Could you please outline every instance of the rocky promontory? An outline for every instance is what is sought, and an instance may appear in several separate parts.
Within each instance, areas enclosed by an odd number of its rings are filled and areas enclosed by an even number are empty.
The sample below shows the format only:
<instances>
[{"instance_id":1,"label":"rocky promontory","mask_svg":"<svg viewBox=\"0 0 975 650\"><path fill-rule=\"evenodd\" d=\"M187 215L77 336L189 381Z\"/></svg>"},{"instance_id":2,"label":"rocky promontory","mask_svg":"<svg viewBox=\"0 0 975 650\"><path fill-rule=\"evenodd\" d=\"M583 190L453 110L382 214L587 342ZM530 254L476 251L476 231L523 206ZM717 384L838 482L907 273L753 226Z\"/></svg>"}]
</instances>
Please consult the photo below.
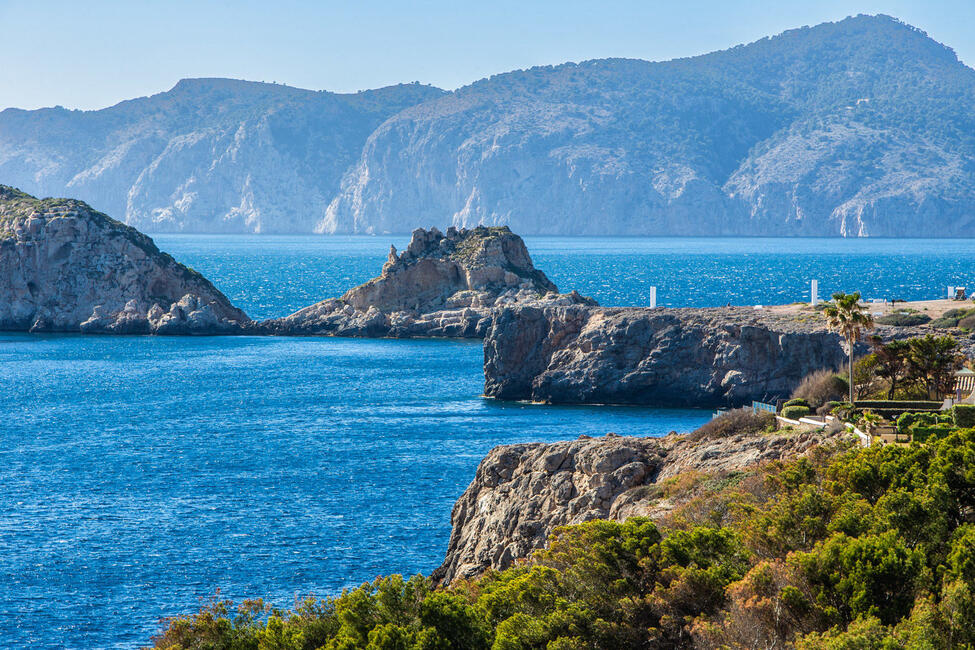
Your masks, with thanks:
<instances>
[{"instance_id":1,"label":"rocky promontory","mask_svg":"<svg viewBox=\"0 0 975 650\"><path fill-rule=\"evenodd\" d=\"M342 297L324 300L284 318L265 321L257 327L265 333L282 334L355 336L483 338L497 310L513 305L541 307L596 304L577 293L561 294L543 272L535 268L523 240L505 227L480 227L470 229L448 228L445 234L435 228L415 230L407 249L399 254L393 246L379 277L347 291Z\"/></svg>"},{"instance_id":2,"label":"rocky promontory","mask_svg":"<svg viewBox=\"0 0 975 650\"><path fill-rule=\"evenodd\" d=\"M813 432L788 434L743 434L714 439L675 435L659 438L622 437L611 434L601 438L583 436L574 441L496 446L479 464L474 480L452 508L452 531L445 562L432 574L435 580L445 583L460 578L473 578L488 569L504 569L542 547L555 527L597 519L624 520L633 516L664 517L673 504L653 497L653 487L686 471L717 474L740 470L764 462L798 456L827 441L843 435Z\"/></svg>"},{"instance_id":3,"label":"rocky promontory","mask_svg":"<svg viewBox=\"0 0 975 650\"><path fill-rule=\"evenodd\" d=\"M68 332L142 334L232 333L250 320L204 277L160 251L149 237L95 210L83 202L70 199L38 199L10 187L0 185L0 329L39 332Z\"/></svg>"},{"instance_id":4,"label":"rocky promontory","mask_svg":"<svg viewBox=\"0 0 975 650\"><path fill-rule=\"evenodd\" d=\"M807 374L817 369L840 367L845 358L837 335L826 330L824 320L817 315L806 320L777 316L747 308L666 309L569 307L509 308L498 313L484 340L485 395L496 398L554 403L602 403L680 406L714 406L741 403L789 394Z\"/></svg>"}]
</instances>

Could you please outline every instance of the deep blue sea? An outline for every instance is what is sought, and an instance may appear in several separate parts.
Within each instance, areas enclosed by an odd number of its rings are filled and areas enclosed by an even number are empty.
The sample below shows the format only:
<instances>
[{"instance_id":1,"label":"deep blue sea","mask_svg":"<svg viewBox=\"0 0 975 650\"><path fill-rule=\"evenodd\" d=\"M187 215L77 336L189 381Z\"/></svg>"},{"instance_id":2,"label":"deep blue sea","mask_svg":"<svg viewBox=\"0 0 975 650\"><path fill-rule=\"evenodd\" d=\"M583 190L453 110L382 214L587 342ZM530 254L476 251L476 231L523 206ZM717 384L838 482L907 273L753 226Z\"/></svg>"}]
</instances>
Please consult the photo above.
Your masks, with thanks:
<instances>
[{"instance_id":1,"label":"deep blue sea","mask_svg":"<svg viewBox=\"0 0 975 650\"><path fill-rule=\"evenodd\" d=\"M192 611L217 591L234 599L262 596L285 608L304 595L327 595L385 573L427 573L440 564L449 535L451 506L471 479L479 459L495 444L562 439L608 433L652 435L691 430L711 415L702 411L604 407L558 407L498 403L482 399L481 347L475 342L233 337L215 338L39 336L0 334L0 647L74 648L135 647L148 642L163 616ZM972 241L644 239L529 238L534 260L564 290L575 288L607 305L647 304L650 285L657 285L661 305L778 304L806 298L809 279L818 278L821 294L860 288L867 297L922 298L941 296L947 284L975 287L975 245ZM254 318L280 316L376 275L392 242L402 249L408 238L156 236L159 246L209 277Z\"/></svg>"}]
</instances>

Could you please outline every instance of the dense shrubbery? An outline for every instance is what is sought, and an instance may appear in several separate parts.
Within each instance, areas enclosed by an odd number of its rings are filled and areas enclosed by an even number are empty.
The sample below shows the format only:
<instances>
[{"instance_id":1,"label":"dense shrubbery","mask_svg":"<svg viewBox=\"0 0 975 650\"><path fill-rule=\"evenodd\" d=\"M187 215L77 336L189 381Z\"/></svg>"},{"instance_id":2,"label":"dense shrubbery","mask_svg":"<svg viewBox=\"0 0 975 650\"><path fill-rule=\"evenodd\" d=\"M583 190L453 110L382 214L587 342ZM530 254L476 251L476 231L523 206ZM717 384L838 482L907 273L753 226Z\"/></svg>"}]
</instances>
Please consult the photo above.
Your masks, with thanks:
<instances>
[{"instance_id":1,"label":"dense shrubbery","mask_svg":"<svg viewBox=\"0 0 975 650\"><path fill-rule=\"evenodd\" d=\"M948 413L928 412L907 412L899 416L896 420L896 428L899 433L910 433L911 429L916 425L929 427L940 424L947 424L952 423L952 415Z\"/></svg>"},{"instance_id":2,"label":"dense shrubbery","mask_svg":"<svg viewBox=\"0 0 975 650\"><path fill-rule=\"evenodd\" d=\"M721 438L733 435L758 433L768 430L773 430L775 423L774 414L762 411L752 413L752 409L747 407L728 411L709 421L687 436L695 440L710 438Z\"/></svg>"},{"instance_id":3,"label":"dense shrubbery","mask_svg":"<svg viewBox=\"0 0 975 650\"><path fill-rule=\"evenodd\" d=\"M925 445L819 450L807 458L772 464L722 480L676 477L661 487L677 506L658 526L642 518L621 523L596 521L557 530L548 548L528 564L442 589L434 589L425 578L384 578L326 601L307 601L291 613L271 611L258 602L235 609L217 602L197 614L173 620L156 641L157 648L335 648L717 648L905 648L969 647L975 640L975 433L965 428Z\"/></svg>"}]
</instances>

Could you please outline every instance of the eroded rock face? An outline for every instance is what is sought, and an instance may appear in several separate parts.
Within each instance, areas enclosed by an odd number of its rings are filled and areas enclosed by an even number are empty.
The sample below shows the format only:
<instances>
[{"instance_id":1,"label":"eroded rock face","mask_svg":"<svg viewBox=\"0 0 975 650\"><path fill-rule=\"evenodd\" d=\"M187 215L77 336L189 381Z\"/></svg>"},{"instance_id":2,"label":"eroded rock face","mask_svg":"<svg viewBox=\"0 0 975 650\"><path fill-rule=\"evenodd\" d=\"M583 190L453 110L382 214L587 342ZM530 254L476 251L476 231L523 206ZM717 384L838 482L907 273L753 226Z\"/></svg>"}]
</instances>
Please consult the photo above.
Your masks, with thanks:
<instances>
[{"instance_id":1,"label":"eroded rock face","mask_svg":"<svg viewBox=\"0 0 975 650\"><path fill-rule=\"evenodd\" d=\"M742 435L720 439L695 440L674 434L663 438L620 437L611 434L602 438L583 437L567 442L506 445L494 448L479 465L474 479L452 509L452 534L444 563L432 575L439 582L474 577L488 569L504 569L542 547L554 527L599 519L624 520L632 516L657 516L646 496L647 487L685 471L720 472L742 469L757 463L800 455L834 437L823 432L788 435Z\"/></svg>"},{"instance_id":2,"label":"eroded rock face","mask_svg":"<svg viewBox=\"0 0 975 650\"><path fill-rule=\"evenodd\" d=\"M449 228L445 235L436 229L414 231L408 248L400 255L393 246L379 277L347 291L341 298L324 300L284 318L267 321L259 325L262 330L277 334L414 337L418 336L480 338L486 333L497 310L510 305L553 306L596 303L575 293L559 294L556 286L540 270L535 269L522 239L505 227L478 227L470 230Z\"/></svg>"},{"instance_id":3,"label":"eroded rock face","mask_svg":"<svg viewBox=\"0 0 975 650\"><path fill-rule=\"evenodd\" d=\"M37 199L9 187L0 186L0 329L15 330L134 334L232 333L250 320L205 278L158 250L150 238L96 211L83 202L67 199Z\"/></svg>"},{"instance_id":4,"label":"eroded rock face","mask_svg":"<svg viewBox=\"0 0 975 650\"><path fill-rule=\"evenodd\" d=\"M762 315L749 308L686 309L566 307L509 308L499 312L485 338L485 395L502 399L535 401L551 403L605 403L680 406L710 406L742 403L790 393L806 374L818 369L840 367L845 359L836 334L826 331L823 321L800 322L793 318Z\"/></svg>"}]
</instances>

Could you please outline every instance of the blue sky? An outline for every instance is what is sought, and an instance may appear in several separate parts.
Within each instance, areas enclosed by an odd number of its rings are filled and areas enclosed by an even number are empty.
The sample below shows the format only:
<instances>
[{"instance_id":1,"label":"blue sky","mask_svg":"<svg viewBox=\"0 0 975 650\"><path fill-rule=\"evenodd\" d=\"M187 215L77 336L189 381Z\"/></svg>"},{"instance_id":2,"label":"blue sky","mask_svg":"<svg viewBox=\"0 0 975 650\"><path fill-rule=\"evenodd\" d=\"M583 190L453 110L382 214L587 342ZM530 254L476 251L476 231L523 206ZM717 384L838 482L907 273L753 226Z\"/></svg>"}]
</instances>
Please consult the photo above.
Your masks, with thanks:
<instances>
[{"instance_id":1,"label":"blue sky","mask_svg":"<svg viewBox=\"0 0 975 650\"><path fill-rule=\"evenodd\" d=\"M975 0L888 0L866 1L802 0L671 0L535 1L487 0L482 2L349 0L188 1L0 0L0 107L34 108L54 105L90 109L165 90L184 77L218 76L284 83L300 87L345 92L416 80L450 89L510 69L613 56L663 60L721 49L788 29L862 13L887 13L926 30L932 37L954 48L963 62L975 63Z\"/></svg>"}]
</instances>

